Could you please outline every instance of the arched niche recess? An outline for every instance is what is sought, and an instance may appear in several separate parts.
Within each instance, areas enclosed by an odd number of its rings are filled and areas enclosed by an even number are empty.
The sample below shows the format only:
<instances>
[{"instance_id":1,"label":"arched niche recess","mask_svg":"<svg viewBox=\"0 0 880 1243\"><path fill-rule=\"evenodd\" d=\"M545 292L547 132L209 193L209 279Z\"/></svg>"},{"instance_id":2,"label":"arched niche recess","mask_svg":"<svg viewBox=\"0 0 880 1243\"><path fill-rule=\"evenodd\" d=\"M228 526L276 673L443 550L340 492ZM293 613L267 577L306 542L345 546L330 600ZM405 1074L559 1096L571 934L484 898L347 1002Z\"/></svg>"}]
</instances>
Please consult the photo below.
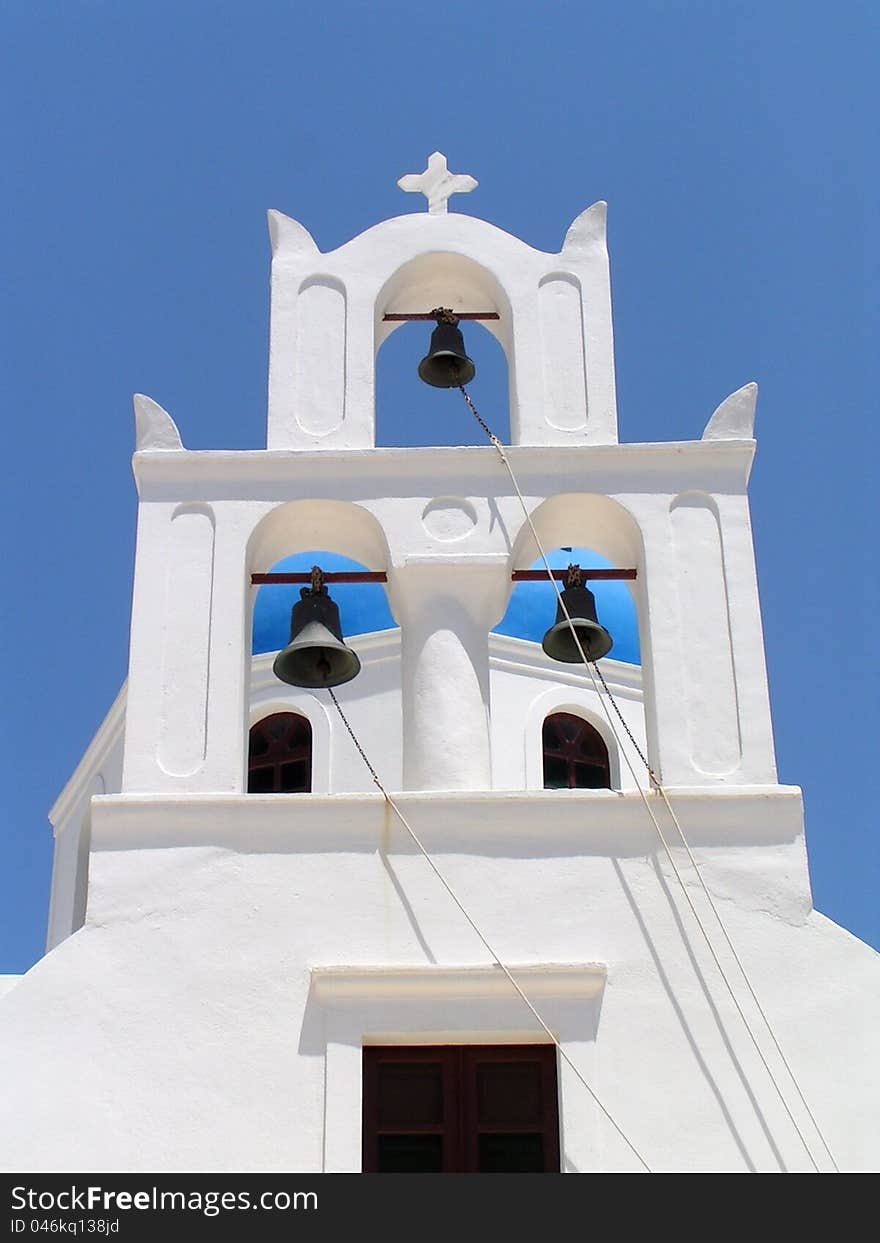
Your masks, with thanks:
<instances>
[{"instance_id":1,"label":"arched niche recess","mask_svg":"<svg viewBox=\"0 0 880 1243\"><path fill-rule=\"evenodd\" d=\"M547 499L531 511L531 525L523 520L516 534L509 563L511 571L532 566L540 556L540 549L532 531L533 525L542 548L549 550L570 546L594 550L616 568L635 568L637 579L625 583L635 605L638 627L638 641L642 671L643 702L649 761L654 765L658 752L655 704L645 574L644 546L640 527L632 513L619 502L598 493L565 493ZM609 658L614 659L613 649Z\"/></svg>"},{"instance_id":2,"label":"arched niche recess","mask_svg":"<svg viewBox=\"0 0 880 1243\"><path fill-rule=\"evenodd\" d=\"M376 571L388 570L389 554L384 532L375 518L363 507L352 502L321 499L303 499L279 504L262 518L251 533L247 548L247 573L264 572L285 556L314 549L324 549L351 558Z\"/></svg>"},{"instance_id":3,"label":"arched niche recess","mask_svg":"<svg viewBox=\"0 0 880 1243\"><path fill-rule=\"evenodd\" d=\"M548 552L569 546L593 550L615 567L637 569L637 580L626 584L635 603L638 620L640 646L643 658L647 649L646 616L644 593L644 550L640 528L632 514L621 504L604 495L593 493L565 493L548 498L531 511L531 524L523 520L515 537L509 563L511 572L531 566L540 559L541 548ZM532 526L537 534L540 546L532 533Z\"/></svg>"},{"instance_id":4,"label":"arched niche recess","mask_svg":"<svg viewBox=\"0 0 880 1243\"><path fill-rule=\"evenodd\" d=\"M612 659L635 665L640 664L640 655L637 612L630 586L626 581L597 580L586 583L594 595L598 620L610 633L614 644L609 655ZM504 616L493 628L493 632L540 643L547 629L555 623L557 609L557 596L550 582L545 578L535 582L521 582L513 585ZM573 563L585 568L604 568L612 566L609 558L596 550L575 545L545 550L552 569L562 569ZM538 558L529 565L516 568L544 571L543 558Z\"/></svg>"},{"instance_id":5,"label":"arched niche recess","mask_svg":"<svg viewBox=\"0 0 880 1243\"><path fill-rule=\"evenodd\" d=\"M320 499L305 499L285 503L276 507L263 517L252 532L248 542L246 562L247 582L253 573L268 573L280 562L301 553L311 556L317 551L326 551L350 560L371 571L388 571L389 553L384 533L376 519L363 507L351 502ZM252 648L253 642L249 627L248 650ZM256 589L251 588L251 604L256 598ZM298 588L292 590L293 601L298 597ZM252 628L253 612L251 607L250 613Z\"/></svg>"}]
</instances>

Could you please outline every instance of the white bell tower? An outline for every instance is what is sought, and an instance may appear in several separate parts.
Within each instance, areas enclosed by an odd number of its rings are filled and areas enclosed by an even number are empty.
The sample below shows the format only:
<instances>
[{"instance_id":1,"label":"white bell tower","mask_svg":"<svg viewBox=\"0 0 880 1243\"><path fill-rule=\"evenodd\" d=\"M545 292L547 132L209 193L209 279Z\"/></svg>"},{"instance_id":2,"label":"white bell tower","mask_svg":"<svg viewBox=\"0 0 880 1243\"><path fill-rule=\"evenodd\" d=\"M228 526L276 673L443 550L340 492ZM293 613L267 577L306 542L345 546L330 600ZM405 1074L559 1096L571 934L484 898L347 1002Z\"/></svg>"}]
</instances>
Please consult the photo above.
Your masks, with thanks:
<instances>
[{"instance_id":1,"label":"white bell tower","mask_svg":"<svg viewBox=\"0 0 880 1243\"><path fill-rule=\"evenodd\" d=\"M11 1169L351 1171L392 1161L514 1162L572 1172L872 1169L880 1156L868 1102L880 1102L873 1041L880 1019L878 955L811 909L799 789L777 783L747 491L757 387L749 383L718 406L698 442L619 444L604 202L577 216L556 255L538 251L487 222L447 210L449 197L477 186L434 152L424 173L402 176L400 188L426 195L428 211L387 220L325 255L300 223L273 210L267 449L188 452L171 417L148 397L136 396L138 528L128 685L56 805L50 953L2 1000L3 1038L15 1069L3 1161ZM511 443L504 447L375 448L376 351L401 320L440 307L484 320L508 359ZM383 580L396 628L348 636L362 671L337 693L345 718L387 793L380 793L327 692L277 682L268 655L252 655L253 577L313 549L352 559ZM518 575L553 549L587 547L629 578L642 664L607 656L598 665L602 685L580 664L560 664L529 638L496 633ZM516 1144L481 1142L451 1157L442 1122L419 1122L431 1145L371 1126L387 1069L458 1076L451 1100L491 1061L541 1076L541 1121L515 1120ZM308 722L310 785L296 793L249 788L255 727L281 713ZM604 753L604 779L556 789L548 778L548 721L581 720Z\"/></svg>"}]
</instances>

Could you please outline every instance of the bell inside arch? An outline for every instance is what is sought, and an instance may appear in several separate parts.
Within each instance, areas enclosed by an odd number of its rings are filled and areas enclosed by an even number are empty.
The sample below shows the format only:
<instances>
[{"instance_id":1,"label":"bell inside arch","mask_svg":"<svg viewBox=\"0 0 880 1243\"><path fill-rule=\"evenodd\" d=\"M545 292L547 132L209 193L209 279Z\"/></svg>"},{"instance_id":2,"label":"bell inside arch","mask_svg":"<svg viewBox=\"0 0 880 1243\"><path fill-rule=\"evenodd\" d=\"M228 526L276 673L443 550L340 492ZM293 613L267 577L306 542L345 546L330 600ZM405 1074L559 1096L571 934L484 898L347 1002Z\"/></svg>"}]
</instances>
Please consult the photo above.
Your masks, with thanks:
<instances>
[{"instance_id":1,"label":"bell inside arch","mask_svg":"<svg viewBox=\"0 0 880 1243\"><path fill-rule=\"evenodd\" d=\"M314 571L312 588L301 588L300 600L291 611L290 640L287 646L279 652L273 663L273 671L280 680L291 685L312 688L327 688L347 683L359 673L361 666L358 656L345 644L342 635L338 606L330 597L320 578L316 582Z\"/></svg>"},{"instance_id":2,"label":"bell inside arch","mask_svg":"<svg viewBox=\"0 0 880 1243\"><path fill-rule=\"evenodd\" d=\"M588 661L594 662L607 655L613 645L612 635L598 622L594 594L583 584L579 566L570 566L567 584L558 603L555 623L546 631L541 645L546 654L555 660L566 663L582 663L581 648ZM566 616L566 610L571 621Z\"/></svg>"},{"instance_id":3,"label":"bell inside arch","mask_svg":"<svg viewBox=\"0 0 880 1243\"><path fill-rule=\"evenodd\" d=\"M456 387L469 383L474 377L476 369L472 360L467 356L462 333L458 325L458 321L451 312L437 312L437 326L432 333L428 353L421 361L418 368L419 377L426 383L434 387L447 388Z\"/></svg>"}]
</instances>

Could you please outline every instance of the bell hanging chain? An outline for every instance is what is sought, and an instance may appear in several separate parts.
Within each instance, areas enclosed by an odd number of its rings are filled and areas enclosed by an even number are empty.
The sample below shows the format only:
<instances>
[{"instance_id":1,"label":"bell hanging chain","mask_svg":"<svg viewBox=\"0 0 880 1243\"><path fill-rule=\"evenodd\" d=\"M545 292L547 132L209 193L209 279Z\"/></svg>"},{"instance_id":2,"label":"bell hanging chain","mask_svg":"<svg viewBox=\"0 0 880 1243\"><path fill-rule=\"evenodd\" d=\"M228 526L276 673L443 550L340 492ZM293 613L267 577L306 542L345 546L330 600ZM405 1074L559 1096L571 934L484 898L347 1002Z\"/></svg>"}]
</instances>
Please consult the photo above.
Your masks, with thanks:
<instances>
[{"instance_id":1,"label":"bell hanging chain","mask_svg":"<svg viewBox=\"0 0 880 1243\"><path fill-rule=\"evenodd\" d=\"M339 715L346 730L369 772L374 783L387 800L386 792L376 772L354 732L346 716L341 707L332 687L327 687L328 693Z\"/></svg>"}]
</instances>

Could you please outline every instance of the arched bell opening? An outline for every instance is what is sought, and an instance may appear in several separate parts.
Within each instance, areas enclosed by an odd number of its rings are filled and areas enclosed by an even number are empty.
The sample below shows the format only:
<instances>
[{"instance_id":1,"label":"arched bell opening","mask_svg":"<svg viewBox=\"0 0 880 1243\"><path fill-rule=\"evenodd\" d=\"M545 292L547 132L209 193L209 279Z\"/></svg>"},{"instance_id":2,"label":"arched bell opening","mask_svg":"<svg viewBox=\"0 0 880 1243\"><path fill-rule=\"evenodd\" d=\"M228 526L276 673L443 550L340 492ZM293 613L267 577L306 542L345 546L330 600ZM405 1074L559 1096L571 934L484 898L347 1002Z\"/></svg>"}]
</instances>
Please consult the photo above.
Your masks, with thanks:
<instances>
[{"instance_id":1,"label":"arched bell opening","mask_svg":"<svg viewBox=\"0 0 880 1243\"><path fill-rule=\"evenodd\" d=\"M243 714L244 739L252 726L268 715L292 710L310 720L313 741L312 792L324 793L334 789L360 788L361 773L356 764L336 772L331 765L331 733L337 726L335 712L326 688L343 685L334 675L322 682L277 676L277 655L290 646L292 615L304 591L313 589L312 566L318 566L324 574L380 574L388 572L389 553L383 530L373 515L360 505L345 501L311 499L286 502L267 511L250 534L246 558L249 605L247 610L246 651L250 690ZM311 651L317 660L326 653L334 666L337 659L347 662L352 678L344 679L343 696L347 706L376 693L377 682L381 684L383 663L364 670L356 649L358 637L396 628L382 581L338 582L331 580L323 585L336 613L337 638L326 638L314 647L338 645L335 652ZM298 575L300 582L252 584L253 575ZM372 643L382 645L381 635Z\"/></svg>"},{"instance_id":2,"label":"arched bell opening","mask_svg":"<svg viewBox=\"0 0 880 1243\"><path fill-rule=\"evenodd\" d=\"M434 387L419 378L418 366L429 354L435 322L416 321L397 324L380 348L376 363L376 443L377 447L488 446L489 442L457 388ZM475 363L475 377L467 386L470 396L495 435L504 443L510 443L509 382L507 360L500 342L481 322L462 320L459 324L467 356Z\"/></svg>"},{"instance_id":3,"label":"arched bell opening","mask_svg":"<svg viewBox=\"0 0 880 1243\"><path fill-rule=\"evenodd\" d=\"M496 633L540 643L558 620L558 600L556 592L546 575L543 559L539 557L528 566L515 567L544 573L545 577L536 581L517 582L513 586L505 614L492 630ZM607 655L611 659L639 666L641 662L637 608L628 582L616 580L586 580L585 585L594 596L596 620L609 634L614 643ZM574 545L547 550L547 559L552 569L565 569L573 563L584 569L615 569L610 559L594 549ZM558 582L561 591L566 583Z\"/></svg>"},{"instance_id":4,"label":"arched bell opening","mask_svg":"<svg viewBox=\"0 0 880 1243\"><path fill-rule=\"evenodd\" d=\"M428 251L400 265L386 281L376 297L374 338L376 361L376 445L384 447L486 445L488 441L456 388L435 388L418 377L419 364L430 354L432 334L437 325L433 320L403 320L385 317L429 313L436 308L448 308L457 315L489 315L495 318L458 320L466 355L476 365L476 374L467 389L496 436L503 442L510 443L510 407L515 388L515 370L512 359L512 315L508 297L494 274L466 255L445 251Z\"/></svg>"},{"instance_id":5,"label":"arched bell opening","mask_svg":"<svg viewBox=\"0 0 880 1243\"><path fill-rule=\"evenodd\" d=\"M307 577L307 583L266 583L255 588L252 621L251 692L247 790L252 793L300 792L328 793L333 790L366 788L369 778L353 750L340 767L334 761L333 735L344 735L327 689L334 689L360 729L356 704L368 702L387 682L388 662L363 664L382 642L380 632L397 629L381 582L334 582L332 575L371 572L372 566L326 549L313 548L280 558L264 572ZM334 619L332 632L311 633L301 625L302 591L310 600L314 565L332 580L324 585ZM258 727L263 720L287 717L292 713L305 723L274 742L269 753L253 749L261 746ZM290 784L302 778L304 735L309 737L309 784ZM322 660L330 662L324 678L314 675ZM358 641L368 635L365 650Z\"/></svg>"},{"instance_id":6,"label":"arched bell opening","mask_svg":"<svg viewBox=\"0 0 880 1243\"><path fill-rule=\"evenodd\" d=\"M309 574L315 564L325 572L388 572L389 556L387 542L378 521L365 509L355 503L331 500L298 500L279 505L263 517L250 536L247 552L248 581L254 573L286 573ZM280 650L288 642L292 607L300 600L303 583L289 584L265 584L252 589L251 655ZM359 634L395 627L382 583L328 583L328 591L339 608L342 633Z\"/></svg>"},{"instance_id":7,"label":"arched bell opening","mask_svg":"<svg viewBox=\"0 0 880 1243\"><path fill-rule=\"evenodd\" d=\"M331 583L327 587L328 593L338 607L342 633L346 638L396 628L396 623L390 610L383 585L377 582L357 583ZM303 584L262 584L257 589L253 608L252 655L280 651L289 641L292 610L300 599ZM283 557L272 565L267 572L289 574L308 574L316 564L325 573L366 572L369 568L364 563L325 549L312 549Z\"/></svg>"},{"instance_id":8,"label":"arched bell opening","mask_svg":"<svg viewBox=\"0 0 880 1243\"><path fill-rule=\"evenodd\" d=\"M564 493L547 499L531 511L531 525L524 520L516 534L509 569L544 568L539 549L547 549L552 568L563 569L571 562L587 567L636 571L632 580L584 580L595 597L596 618L615 642L605 658L607 679L617 705L635 736L640 739L639 748L657 772L659 750L642 532L636 518L623 504L598 493ZM521 613L533 584L513 584L507 612L496 628L502 633L517 634L539 644L557 620L553 589L542 584L548 604L525 610L528 619L523 632ZM606 707L616 723L618 716L595 689L592 679L579 657L576 663L549 662L563 683L582 685L589 689L591 711L604 717ZM619 746L633 765L640 782L647 778L643 763L620 724L614 724Z\"/></svg>"},{"instance_id":9,"label":"arched bell opening","mask_svg":"<svg viewBox=\"0 0 880 1243\"><path fill-rule=\"evenodd\" d=\"M523 520L515 537L509 562L511 571L528 568L543 568L540 549L546 549L552 568L564 568L572 561L584 567L636 570L635 579L613 582L594 580L586 584L594 594L600 622L603 604L611 619L619 612L624 633L631 624L634 609L636 623L635 634L610 651L609 658L648 665L650 649L644 577L644 554L641 530L634 516L619 502L598 493L563 493L544 500L530 513L530 523ZM650 667L645 667L646 681L650 675Z\"/></svg>"}]
</instances>

